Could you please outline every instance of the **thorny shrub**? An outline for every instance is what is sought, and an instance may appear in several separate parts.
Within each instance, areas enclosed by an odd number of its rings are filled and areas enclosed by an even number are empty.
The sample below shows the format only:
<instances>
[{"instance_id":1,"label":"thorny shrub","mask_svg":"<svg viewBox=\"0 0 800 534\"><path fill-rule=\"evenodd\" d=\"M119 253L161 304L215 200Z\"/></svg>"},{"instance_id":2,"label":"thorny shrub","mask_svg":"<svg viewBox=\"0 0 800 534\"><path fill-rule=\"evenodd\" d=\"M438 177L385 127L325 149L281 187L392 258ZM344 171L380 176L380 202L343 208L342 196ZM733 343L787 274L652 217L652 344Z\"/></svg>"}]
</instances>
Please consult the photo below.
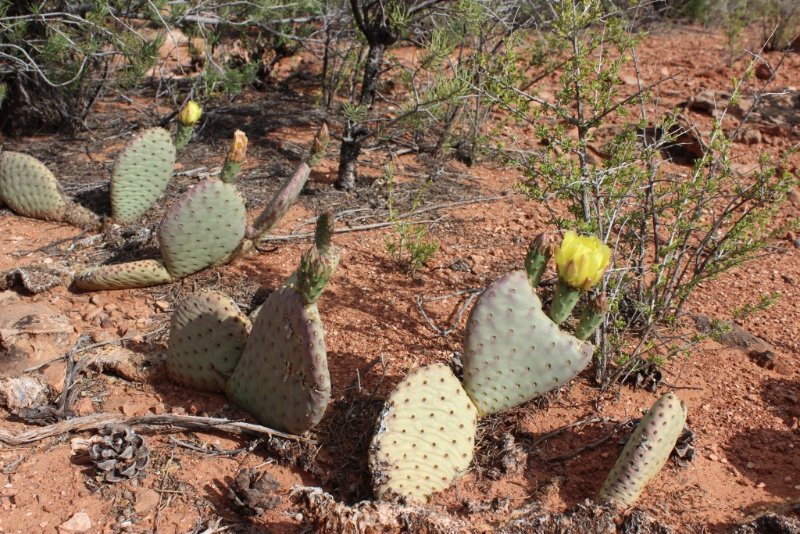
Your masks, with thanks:
<instances>
[{"instance_id":1,"label":"thorny shrub","mask_svg":"<svg viewBox=\"0 0 800 534\"><path fill-rule=\"evenodd\" d=\"M682 338L668 331L686 310L687 299L700 284L746 262L765 249L771 236L769 221L795 181L786 171L785 160L798 149L789 150L776 162L763 153L755 170L742 175L735 167L732 140L739 135L744 119L731 134L723 128L727 113L717 116L690 170L683 172L664 165L663 153L674 149L691 131L677 111L659 113L650 103L651 87L642 87L631 96L623 96L620 72L629 65L639 72L635 47L641 36L632 34L625 11L606 12L600 0L577 0L553 3L552 31L545 34L541 46L550 51L540 69L559 74L559 89L551 99L520 89L520 80L495 77L492 97L518 120L533 126L542 147L532 152L499 147L505 161L521 169L526 177L519 187L528 197L542 201L550 210L550 223L562 228L597 235L614 250L613 264L598 291L607 292L611 309L598 331L595 376L598 383L606 385L648 358L658 360L681 353L698 341ZM750 65L742 79L734 82L732 101L735 105L744 91L754 90L753 108L758 106L766 84L755 88ZM597 135L612 116L625 122L602 149L605 157L600 159L591 154ZM554 199L565 201L567 214L551 206Z\"/></svg>"}]
</instances>

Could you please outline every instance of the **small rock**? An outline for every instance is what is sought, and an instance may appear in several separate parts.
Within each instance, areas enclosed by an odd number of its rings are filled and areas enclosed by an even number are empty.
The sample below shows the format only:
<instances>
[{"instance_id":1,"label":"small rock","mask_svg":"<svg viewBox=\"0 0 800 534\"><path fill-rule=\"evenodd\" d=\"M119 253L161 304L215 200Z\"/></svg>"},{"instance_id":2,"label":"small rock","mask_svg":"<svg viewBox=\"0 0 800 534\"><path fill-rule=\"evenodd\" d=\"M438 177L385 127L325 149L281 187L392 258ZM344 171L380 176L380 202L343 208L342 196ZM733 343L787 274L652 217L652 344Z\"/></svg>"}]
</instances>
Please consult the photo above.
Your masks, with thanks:
<instances>
[{"instance_id":1,"label":"small rock","mask_svg":"<svg viewBox=\"0 0 800 534\"><path fill-rule=\"evenodd\" d=\"M719 457L715 454L711 454L708 456L709 460L714 461L714 462L719 461Z\"/></svg>"},{"instance_id":2,"label":"small rock","mask_svg":"<svg viewBox=\"0 0 800 534\"><path fill-rule=\"evenodd\" d=\"M741 134L741 138L744 143L748 145L756 145L762 143L762 138L761 133L758 129L752 128L746 128Z\"/></svg>"},{"instance_id":3,"label":"small rock","mask_svg":"<svg viewBox=\"0 0 800 534\"><path fill-rule=\"evenodd\" d=\"M60 525L59 528L71 532L86 532L92 527L92 523L88 515L84 512L79 512L75 514L68 520Z\"/></svg>"},{"instance_id":4,"label":"small rock","mask_svg":"<svg viewBox=\"0 0 800 534\"><path fill-rule=\"evenodd\" d=\"M756 66L755 71L755 76L760 80L768 80L772 76L773 72L771 68L767 63L761 62Z\"/></svg>"},{"instance_id":5,"label":"small rock","mask_svg":"<svg viewBox=\"0 0 800 534\"><path fill-rule=\"evenodd\" d=\"M6 408L10 413L16 413L23 409L30 409L39 407L48 403L48 387L39 380L29 377L0 379L0 405Z\"/></svg>"},{"instance_id":6,"label":"small rock","mask_svg":"<svg viewBox=\"0 0 800 534\"><path fill-rule=\"evenodd\" d=\"M154 509L160 503L160 495L155 491L148 488L141 488L135 492L136 500L134 507L135 513L142 515Z\"/></svg>"},{"instance_id":7,"label":"small rock","mask_svg":"<svg viewBox=\"0 0 800 534\"><path fill-rule=\"evenodd\" d=\"M73 410L80 416L85 416L94 413L94 408L91 399L88 397L81 397L73 406Z\"/></svg>"},{"instance_id":8,"label":"small rock","mask_svg":"<svg viewBox=\"0 0 800 534\"><path fill-rule=\"evenodd\" d=\"M89 299L92 304L96 306L101 306L102 304L102 300L103 300L100 295L94 295Z\"/></svg>"},{"instance_id":9,"label":"small rock","mask_svg":"<svg viewBox=\"0 0 800 534\"><path fill-rule=\"evenodd\" d=\"M758 483L756 487L759 488L763 488L767 485L763 482L759 482L761 483Z\"/></svg>"},{"instance_id":10,"label":"small rock","mask_svg":"<svg viewBox=\"0 0 800 534\"><path fill-rule=\"evenodd\" d=\"M746 466L748 469L752 469L755 468L755 464L752 462L747 462Z\"/></svg>"},{"instance_id":11,"label":"small rock","mask_svg":"<svg viewBox=\"0 0 800 534\"><path fill-rule=\"evenodd\" d=\"M156 405L152 407L152 412L156 415L163 415L166 411L164 403L157 403Z\"/></svg>"},{"instance_id":12,"label":"small rock","mask_svg":"<svg viewBox=\"0 0 800 534\"><path fill-rule=\"evenodd\" d=\"M112 336L108 332L104 331L95 331L91 333L92 340L96 343L112 340Z\"/></svg>"},{"instance_id":13,"label":"small rock","mask_svg":"<svg viewBox=\"0 0 800 534\"><path fill-rule=\"evenodd\" d=\"M791 203L796 206L800 206L800 191L798 188L794 188L787 193L787 199Z\"/></svg>"},{"instance_id":14,"label":"small rock","mask_svg":"<svg viewBox=\"0 0 800 534\"><path fill-rule=\"evenodd\" d=\"M169 302L163 300L159 300L155 302L155 307L161 311L170 311L171 307L169 303Z\"/></svg>"},{"instance_id":15,"label":"small rock","mask_svg":"<svg viewBox=\"0 0 800 534\"><path fill-rule=\"evenodd\" d=\"M122 413L127 417L131 417L135 415L135 408L131 405L127 404L123 404L121 408Z\"/></svg>"}]
</instances>

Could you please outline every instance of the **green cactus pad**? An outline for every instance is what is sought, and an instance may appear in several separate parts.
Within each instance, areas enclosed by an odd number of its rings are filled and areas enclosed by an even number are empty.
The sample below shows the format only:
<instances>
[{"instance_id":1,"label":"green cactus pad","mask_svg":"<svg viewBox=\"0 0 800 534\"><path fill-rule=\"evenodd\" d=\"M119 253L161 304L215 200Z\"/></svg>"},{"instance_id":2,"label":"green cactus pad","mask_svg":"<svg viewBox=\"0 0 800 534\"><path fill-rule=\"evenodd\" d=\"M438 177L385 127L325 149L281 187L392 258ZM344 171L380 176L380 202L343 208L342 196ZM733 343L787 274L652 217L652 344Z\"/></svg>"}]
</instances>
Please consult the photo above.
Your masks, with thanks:
<instances>
[{"instance_id":1,"label":"green cactus pad","mask_svg":"<svg viewBox=\"0 0 800 534\"><path fill-rule=\"evenodd\" d=\"M371 443L369 459L375 495L379 498L395 495L424 499L433 493L445 489L468 468L473 456L478 414L476 408L451 370L444 364L436 364L421 369L410 375L400 383L388 398L378 424L378 429Z\"/></svg>"},{"instance_id":2,"label":"green cactus pad","mask_svg":"<svg viewBox=\"0 0 800 534\"><path fill-rule=\"evenodd\" d=\"M201 290L190 295L178 304L173 315L167 354L167 369L171 378L177 382L197 390L206 391L224 391L228 378L232 373L244 349L251 323L231 299L224 295L208 290Z\"/></svg>"},{"instance_id":3,"label":"green cactus pad","mask_svg":"<svg viewBox=\"0 0 800 534\"><path fill-rule=\"evenodd\" d=\"M77 288L87 290L108 290L147 287L173 281L162 262L155 260L141 260L122 264L105 265L88 269L76 275L74 282Z\"/></svg>"},{"instance_id":4,"label":"green cactus pad","mask_svg":"<svg viewBox=\"0 0 800 534\"><path fill-rule=\"evenodd\" d=\"M685 425L687 412L685 405L674 393L670 392L662 396L645 415L632 433L604 484L600 492L600 500L613 501L629 507L638 499L647 483L660 471L668 459Z\"/></svg>"},{"instance_id":5,"label":"green cactus pad","mask_svg":"<svg viewBox=\"0 0 800 534\"><path fill-rule=\"evenodd\" d=\"M158 237L163 258L169 273L177 279L221 262L236 249L244 236L246 227L246 214L244 200L233 184L228 184L215 179L208 179L194 186L167 211L159 228Z\"/></svg>"},{"instance_id":6,"label":"green cactus pad","mask_svg":"<svg viewBox=\"0 0 800 534\"><path fill-rule=\"evenodd\" d=\"M130 141L117 158L112 175L110 189L113 219L120 224L129 224L136 221L149 210L164 192L172 176L176 151L168 132L162 128L152 128L144 131Z\"/></svg>"},{"instance_id":7,"label":"green cactus pad","mask_svg":"<svg viewBox=\"0 0 800 534\"><path fill-rule=\"evenodd\" d=\"M530 285L525 271L513 271L486 289L474 307L468 320L464 346L464 387L483 416L515 406L563 385L584 369L591 359L593 346L561 331L543 311L540 300Z\"/></svg>"},{"instance_id":8,"label":"green cactus pad","mask_svg":"<svg viewBox=\"0 0 800 534\"><path fill-rule=\"evenodd\" d=\"M67 204L63 196L56 178L46 166L35 158L25 154L15 152L3 151L0 155L0 197L17 214L29 217L47 220L58 221L63 220Z\"/></svg>"},{"instance_id":9,"label":"green cactus pad","mask_svg":"<svg viewBox=\"0 0 800 534\"><path fill-rule=\"evenodd\" d=\"M272 293L261 307L254 324L243 354L228 382L227 391L229 399L252 414L264 425L294 433L300 433L310 429L320 421L329 402L331 388L325 348L323 328L316 305L305 306L301 297L293 288L282 288Z\"/></svg>"}]
</instances>

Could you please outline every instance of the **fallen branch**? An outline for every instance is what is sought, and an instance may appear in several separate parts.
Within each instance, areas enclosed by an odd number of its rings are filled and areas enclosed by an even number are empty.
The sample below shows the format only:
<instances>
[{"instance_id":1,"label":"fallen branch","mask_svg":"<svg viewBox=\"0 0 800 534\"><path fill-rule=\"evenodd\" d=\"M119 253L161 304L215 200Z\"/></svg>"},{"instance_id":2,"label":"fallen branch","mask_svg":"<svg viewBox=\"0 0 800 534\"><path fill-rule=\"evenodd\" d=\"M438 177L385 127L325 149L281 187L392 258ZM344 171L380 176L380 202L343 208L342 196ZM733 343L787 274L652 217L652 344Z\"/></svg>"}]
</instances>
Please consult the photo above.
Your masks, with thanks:
<instances>
[{"instance_id":1,"label":"fallen branch","mask_svg":"<svg viewBox=\"0 0 800 534\"><path fill-rule=\"evenodd\" d=\"M405 213L398 215L394 220L355 226L334 229L334 234L346 233L379 229L395 225L398 221L408 219L427 212L454 208L472 204L492 202L506 197L503 195L480 197L466 200L427 206ZM259 239L259 243L273 241L290 241L311 238L315 236L314 232L307 232L307 233L283 235L276 235L264 236ZM442 216L436 219L416 221L417 224L430 224L442 221ZM334 219L338 218L344 213L352 212L355 210L347 210L344 212L334 214ZM312 219L303 223L310 223Z\"/></svg>"},{"instance_id":2,"label":"fallen branch","mask_svg":"<svg viewBox=\"0 0 800 534\"><path fill-rule=\"evenodd\" d=\"M248 434L271 437L277 437L293 441L307 441L308 438L282 432L256 424L220 418L174 415L149 415L126 418L120 415L111 413L99 413L67 420L15 434L0 428L0 443L12 446L21 446L66 433L99 429L110 424L120 424L141 430L151 430L164 432L188 430L205 431L219 431L237 434Z\"/></svg>"}]
</instances>

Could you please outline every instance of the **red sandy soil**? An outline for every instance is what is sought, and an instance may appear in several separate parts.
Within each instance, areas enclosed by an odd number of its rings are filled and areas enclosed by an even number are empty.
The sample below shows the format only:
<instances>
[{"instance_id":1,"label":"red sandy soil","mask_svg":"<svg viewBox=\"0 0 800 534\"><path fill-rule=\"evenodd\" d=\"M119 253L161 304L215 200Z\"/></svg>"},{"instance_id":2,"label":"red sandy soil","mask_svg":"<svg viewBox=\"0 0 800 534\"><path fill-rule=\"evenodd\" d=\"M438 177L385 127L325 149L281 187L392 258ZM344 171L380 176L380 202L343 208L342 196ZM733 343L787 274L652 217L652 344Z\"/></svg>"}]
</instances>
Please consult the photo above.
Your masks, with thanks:
<instances>
[{"instance_id":1,"label":"red sandy soil","mask_svg":"<svg viewBox=\"0 0 800 534\"><path fill-rule=\"evenodd\" d=\"M697 458L686 468L670 463L648 488L638 506L678 532L722 532L730 525L767 510L787 510L800 500L799 432L800 358L800 250L788 238L776 241L761 258L701 286L689 302L688 313L729 320L735 307L757 303L762 294L778 291L783 295L774 305L739 322L741 326L770 343L776 351L775 369L761 368L743 352L708 339L684 356L666 363L663 382L674 388L688 406L688 424L696 435ZM403 376L425 364L449 361L454 351L461 351L463 324L447 337L436 336L417 307L415 298L449 295L464 289L482 288L510 270L521 268L527 242L545 227L546 209L512 191L522 176L488 162L471 168L448 162L449 173L462 187L451 200L481 195L500 198L441 211L429 229L441 248L430 264L411 277L389 259L384 243L391 229L346 233L335 238L343 250L341 265L319 304L325 327L334 400L322 428L335 417L353 432L372 433L372 429L348 420L345 412L355 399L374 394L377 404ZM96 486L86 468L73 462L69 435L44 440L31 446L0 449L0 532L57 532L60 525L81 510L91 518L91 532L190 532L216 518L244 530L243 523L266 532L295 532L302 524L288 497L293 485L320 485L320 478L294 465L284 465L262 448L229 457L208 455L176 445L165 432L146 435L154 458L150 473L139 485ZM595 495L620 450L620 434L585 452L570 453L608 434L618 422L637 417L658 398L656 393L621 386L602 393L592 386L588 371L543 403L532 403L499 422L496 430L537 438L566 424L594 417L598 422L572 427L531 449L524 469L492 478L476 468L431 501L462 514L465 501L489 511L494 498L507 499L511 509L537 499L549 511L561 511ZM83 294L60 287L36 296L20 295L22 302L43 303L67 317L77 333L90 334L96 342L151 332L167 324L177 295L207 286L251 297L257 287L274 288L293 271L308 241L272 242L265 250L168 287ZM742 60L728 68L722 38L698 31L669 29L648 36L638 54L645 81L675 75L660 90L665 105L676 104L702 89L726 90L731 77L741 73ZM136 382L98 373L78 405L81 412L119 411L127 416L168 412L246 418L220 395L202 394L161 381ZM71 227L17 217L7 211L0 212L0 270L49 260L42 252L15 255L79 233ZM232 507L226 490L239 468L256 466L267 470L281 485L281 505L245 523ZM92 168L99 177L125 138L94 142L90 161L76 159L90 143L87 137L66 141L58 155L47 148L50 138L9 139L5 147L48 156L57 169L71 160L75 176ZM329 490L348 500L370 496L363 472L363 446L346 459L334 446L321 447L317 461L341 472ZM251 139L253 151L244 173L264 165L258 146L283 146L289 134L297 144L309 141L312 130L285 126ZM354 202L353 197L328 190L338 146L334 142L313 185L336 212L338 205ZM773 155L795 139L763 135L761 145L735 144L738 165L754 164L761 150ZM170 434L174 438L221 449L246 447L248 440L229 435L198 432ZM314 198L304 197L290 211L274 234L285 234L311 219L317 208ZM430 320L442 327L449 325L463 295L425 304ZM774 87L800 87L800 54L788 56ZM420 166L412 155L397 159L394 172L402 182L420 179ZM0 411L0 426L15 433L33 427ZM166 338L163 333L136 345L163 355ZM52 386L63 380L64 363L56 363L43 370ZM780 208L779 223L800 215L800 200ZM220 165L225 148L219 143L207 149L208 166ZM383 162L374 155L374 166L361 172L380 176ZM473 516L476 527L498 515L489 512ZM197 161L182 160L182 170L198 167ZM467 270L450 268L461 259ZM692 118L708 125L708 116ZM509 135L526 136L524 131L509 131Z\"/></svg>"}]
</instances>

